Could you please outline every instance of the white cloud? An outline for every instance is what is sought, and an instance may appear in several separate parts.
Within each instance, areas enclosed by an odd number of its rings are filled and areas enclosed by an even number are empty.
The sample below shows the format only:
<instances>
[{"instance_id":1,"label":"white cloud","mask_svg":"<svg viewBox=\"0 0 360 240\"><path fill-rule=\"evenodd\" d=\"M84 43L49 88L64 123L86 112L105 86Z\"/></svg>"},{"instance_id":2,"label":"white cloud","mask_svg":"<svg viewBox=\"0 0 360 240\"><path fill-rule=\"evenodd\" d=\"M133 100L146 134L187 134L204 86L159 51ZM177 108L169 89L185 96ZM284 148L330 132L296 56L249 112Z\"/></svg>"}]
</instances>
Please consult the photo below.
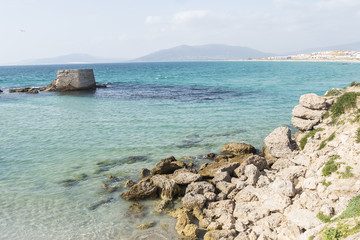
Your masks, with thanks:
<instances>
[{"instance_id":1,"label":"white cloud","mask_svg":"<svg viewBox=\"0 0 360 240\"><path fill-rule=\"evenodd\" d=\"M358 6L360 6L360 1L358 0L325 0L317 3L317 7L323 9L337 9L350 8Z\"/></svg>"},{"instance_id":2,"label":"white cloud","mask_svg":"<svg viewBox=\"0 0 360 240\"><path fill-rule=\"evenodd\" d=\"M209 15L209 11L203 10L191 10L187 11L184 11L176 13L173 17L173 18L172 22L176 24L185 24L192 21L202 19L208 16Z\"/></svg>"},{"instance_id":3,"label":"white cloud","mask_svg":"<svg viewBox=\"0 0 360 240\"><path fill-rule=\"evenodd\" d=\"M150 25L152 24L156 24L161 22L162 18L159 16L148 16L145 21L145 23Z\"/></svg>"}]
</instances>

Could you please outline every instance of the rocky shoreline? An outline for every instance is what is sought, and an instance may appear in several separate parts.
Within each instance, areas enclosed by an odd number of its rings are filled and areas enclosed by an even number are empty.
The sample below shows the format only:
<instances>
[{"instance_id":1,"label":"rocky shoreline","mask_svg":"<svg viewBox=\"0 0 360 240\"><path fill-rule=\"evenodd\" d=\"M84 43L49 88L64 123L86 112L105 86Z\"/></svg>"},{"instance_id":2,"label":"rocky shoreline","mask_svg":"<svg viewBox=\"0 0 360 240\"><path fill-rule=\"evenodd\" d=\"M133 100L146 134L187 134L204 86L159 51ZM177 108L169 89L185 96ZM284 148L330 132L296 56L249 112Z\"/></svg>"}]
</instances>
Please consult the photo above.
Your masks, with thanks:
<instances>
[{"instance_id":1,"label":"rocky shoreline","mask_svg":"<svg viewBox=\"0 0 360 240\"><path fill-rule=\"evenodd\" d=\"M360 102L358 98L360 92L359 83L353 83L350 87L328 91L324 96L309 94L301 96L298 106L293 109L292 124L301 131L292 136L289 127L278 127L265 138L263 148L259 155L253 146L245 143L230 143L221 148L221 155L206 154L211 161L196 169L192 163L188 164L171 157L162 160L152 169L142 169L140 175L142 179L138 182L127 181L128 190L122 193L120 197L133 202L128 212L133 213L141 212L141 205L137 200L158 199L154 212L170 215L177 218L175 229L181 239L250 239L305 239L358 239L360 228L358 222L360 214L360 203L356 198L360 192L360 166L357 162L360 152ZM143 223L138 229L152 228L153 223ZM173 204L180 200L181 204ZM140 239L153 239L149 237Z\"/></svg>"}]
</instances>

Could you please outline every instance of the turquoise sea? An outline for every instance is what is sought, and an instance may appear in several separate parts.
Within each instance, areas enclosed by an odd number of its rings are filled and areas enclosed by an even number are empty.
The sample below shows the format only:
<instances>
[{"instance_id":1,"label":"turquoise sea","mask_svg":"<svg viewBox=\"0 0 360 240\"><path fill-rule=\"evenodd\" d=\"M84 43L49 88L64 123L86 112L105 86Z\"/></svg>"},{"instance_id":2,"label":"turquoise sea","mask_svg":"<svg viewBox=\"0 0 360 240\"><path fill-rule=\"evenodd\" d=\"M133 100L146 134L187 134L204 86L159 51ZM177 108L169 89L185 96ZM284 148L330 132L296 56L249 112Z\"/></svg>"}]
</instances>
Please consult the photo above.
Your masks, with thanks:
<instances>
[{"instance_id":1,"label":"turquoise sea","mask_svg":"<svg viewBox=\"0 0 360 240\"><path fill-rule=\"evenodd\" d=\"M4 91L0 96L0 239L130 239L133 234L142 234L134 230L135 226L149 220L156 221L155 229L161 229L161 224L174 224L174 219L148 214L140 219L128 217L126 211L130 204L120 198L124 179L136 179L142 167L152 168L160 159L173 155L177 158L191 156L201 163L201 155L212 152L218 153L221 147L228 142L247 142L261 149L264 138L275 128L281 125L291 126L291 110L298 102L300 95L312 92L322 95L331 88L341 88L360 80L360 64L352 63L298 62L186 62L182 63L133 63L78 65L24 66L0 66L0 88ZM9 88L47 85L55 78L57 69L93 68L97 82L107 84L109 88L100 88L93 92L54 93L42 92L38 94L8 93ZM119 180L119 191L108 193L101 187L111 174ZM149 212L154 203L146 202Z\"/></svg>"}]
</instances>

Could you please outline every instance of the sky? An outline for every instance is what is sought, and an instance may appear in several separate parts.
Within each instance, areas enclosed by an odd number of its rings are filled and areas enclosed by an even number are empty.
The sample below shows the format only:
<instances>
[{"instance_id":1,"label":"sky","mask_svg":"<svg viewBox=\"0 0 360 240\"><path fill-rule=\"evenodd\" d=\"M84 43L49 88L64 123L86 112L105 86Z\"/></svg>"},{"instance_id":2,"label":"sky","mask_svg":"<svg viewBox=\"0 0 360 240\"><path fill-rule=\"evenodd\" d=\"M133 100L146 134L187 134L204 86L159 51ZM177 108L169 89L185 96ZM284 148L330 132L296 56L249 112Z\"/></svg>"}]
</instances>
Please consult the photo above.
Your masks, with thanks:
<instances>
[{"instance_id":1,"label":"sky","mask_svg":"<svg viewBox=\"0 0 360 240\"><path fill-rule=\"evenodd\" d=\"M121 59L133 59L155 51L181 45L224 44L254 48L261 51L280 54L315 47L345 44L360 41L360 0L172 0L0 0L0 65L24 60L53 57L75 53L84 53L101 57Z\"/></svg>"}]
</instances>

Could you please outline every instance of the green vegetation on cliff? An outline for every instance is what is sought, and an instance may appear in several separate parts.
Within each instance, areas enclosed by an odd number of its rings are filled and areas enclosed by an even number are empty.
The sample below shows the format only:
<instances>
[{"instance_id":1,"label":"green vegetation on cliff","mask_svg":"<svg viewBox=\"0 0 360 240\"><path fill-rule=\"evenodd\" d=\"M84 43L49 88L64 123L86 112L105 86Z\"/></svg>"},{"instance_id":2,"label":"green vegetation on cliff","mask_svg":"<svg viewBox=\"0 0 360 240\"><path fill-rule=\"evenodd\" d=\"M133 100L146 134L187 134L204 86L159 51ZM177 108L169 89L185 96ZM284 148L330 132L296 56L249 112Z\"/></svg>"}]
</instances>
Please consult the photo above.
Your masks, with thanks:
<instances>
[{"instance_id":1,"label":"green vegetation on cliff","mask_svg":"<svg viewBox=\"0 0 360 240\"><path fill-rule=\"evenodd\" d=\"M337 99L337 100L333 105L330 110L333 118L336 118L345 113L346 110L351 109L356 107L356 100L359 95L360 97L360 93L354 92L348 92L346 93L345 93Z\"/></svg>"},{"instance_id":2,"label":"green vegetation on cliff","mask_svg":"<svg viewBox=\"0 0 360 240\"><path fill-rule=\"evenodd\" d=\"M335 160L339 158L341 157L338 155L334 155L334 157L333 155L325 165L322 170L323 177L324 176L330 176L332 173L337 171L340 165L340 163L335 163L334 159Z\"/></svg>"},{"instance_id":3,"label":"green vegetation on cliff","mask_svg":"<svg viewBox=\"0 0 360 240\"><path fill-rule=\"evenodd\" d=\"M308 138L311 137L313 139L316 133L325 130L322 128L317 128L319 129L314 129L312 130L303 137L300 141L300 148L302 151L307 143Z\"/></svg>"}]
</instances>

